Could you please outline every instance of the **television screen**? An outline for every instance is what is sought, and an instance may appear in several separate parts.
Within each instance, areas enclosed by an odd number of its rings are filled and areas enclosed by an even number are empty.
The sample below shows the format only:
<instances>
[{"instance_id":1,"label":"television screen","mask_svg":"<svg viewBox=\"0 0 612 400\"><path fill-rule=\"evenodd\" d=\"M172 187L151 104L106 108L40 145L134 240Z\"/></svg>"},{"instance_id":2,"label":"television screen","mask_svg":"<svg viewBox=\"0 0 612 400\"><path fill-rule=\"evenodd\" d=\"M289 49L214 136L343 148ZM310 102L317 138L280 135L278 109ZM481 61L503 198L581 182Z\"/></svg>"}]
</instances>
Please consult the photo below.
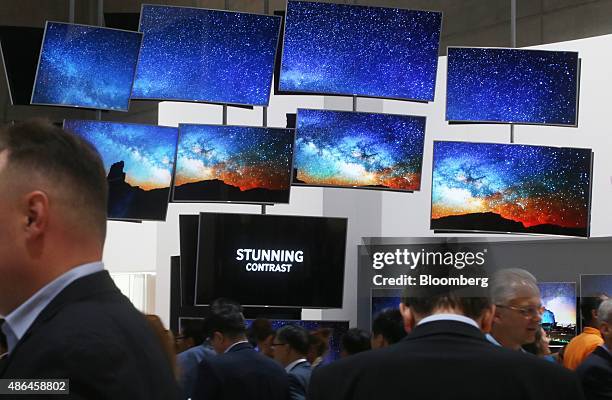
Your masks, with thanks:
<instances>
[{"instance_id":1,"label":"television screen","mask_svg":"<svg viewBox=\"0 0 612 400\"><path fill-rule=\"evenodd\" d=\"M119 111L128 111L135 71L138 60L142 37L141 33L114 29L53 22L47 22L37 72L31 104L67 106Z\"/></svg>"},{"instance_id":2,"label":"television screen","mask_svg":"<svg viewBox=\"0 0 612 400\"><path fill-rule=\"evenodd\" d=\"M145 34L134 87L133 98L188 101L268 106L273 70L281 17L195 8L148 5L142 5L140 31Z\"/></svg>"},{"instance_id":3,"label":"television screen","mask_svg":"<svg viewBox=\"0 0 612 400\"><path fill-rule=\"evenodd\" d=\"M576 282L539 282L538 284L541 294L541 300L545 310L542 316L542 326L547 332L550 339L550 345L555 346L565 346L576 334L577 319L576 302Z\"/></svg>"},{"instance_id":4,"label":"television screen","mask_svg":"<svg viewBox=\"0 0 612 400\"><path fill-rule=\"evenodd\" d=\"M8 84L10 100L12 105L29 105L30 103L36 73L36 69L43 37L44 30L40 28L5 26L0 26L0 54L2 57Z\"/></svg>"},{"instance_id":5,"label":"television screen","mask_svg":"<svg viewBox=\"0 0 612 400\"><path fill-rule=\"evenodd\" d=\"M196 304L205 305L219 297L228 297L248 306L310 307L315 308L342 308L347 224L347 218L339 218L246 214L200 213L199 238L196 284Z\"/></svg>"},{"instance_id":6,"label":"television screen","mask_svg":"<svg viewBox=\"0 0 612 400\"><path fill-rule=\"evenodd\" d=\"M108 210L108 218L120 220L165 220L168 204L176 149L178 130L170 127L101 121L65 120L64 128L87 139L100 153L106 170L109 187Z\"/></svg>"},{"instance_id":7,"label":"television screen","mask_svg":"<svg viewBox=\"0 0 612 400\"><path fill-rule=\"evenodd\" d=\"M294 131L282 128L245 127L233 126L179 124L180 136L178 148L177 167L174 185L173 201L204 202L279 203L289 203L291 174L293 159Z\"/></svg>"},{"instance_id":8,"label":"television screen","mask_svg":"<svg viewBox=\"0 0 612 400\"><path fill-rule=\"evenodd\" d=\"M561 125L577 126L578 85L579 81L578 53L574 52L493 48L464 48L448 47L448 67L446 117L447 121L462 122L484 122Z\"/></svg>"},{"instance_id":9,"label":"television screen","mask_svg":"<svg viewBox=\"0 0 612 400\"><path fill-rule=\"evenodd\" d=\"M589 215L592 153L590 149L567 148L525 145L434 141L432 189L431 228L436 230L526 233L589 237Z\"/></svg>"},{"instance_id":10,"label":"television screen","mask_svg":"<svg viewBox=\"0 0 612 400\"><path fill-rule=\"evenodd\" d=\"M411 191L420 189L421 174L426 118L403 115L300 109L298 111L293 184L383 189Z\"/></svg>"},{"instance_id":11,"label":"television screen","mask_svg":"<svg viewBox=\"0 0 612 400\"><path fill-rule=\"evenodd\" d=\"M442 16L440 12L420 11L304 1L289 1L287 5L279 90L307 93L322 93L403 99L433 102L437 67L439 42Z\"/></svg>"},{"instance_id":12,"label":"television screen","mask_svg":"<svg viewBox=\"0 0 612 400\"><path fill-rule=\"evenodd\" d=\"M195 300L196 267L198 240L199 224L199 215L179 215L179 235L180 257L180 278L181 306L194 306Z\"/></svg>"},{"instance_id":13,"label":"television screen","mask_svg":"<svg viewBox=\"0 0 612 400\"><path fill-rule=\"evenodd\" d=\"M375 319L382 311L389 309L398 309L401 301L402 293L402 289L371 289L371 316L370 327Z\"/></svg>"}]
</instances>

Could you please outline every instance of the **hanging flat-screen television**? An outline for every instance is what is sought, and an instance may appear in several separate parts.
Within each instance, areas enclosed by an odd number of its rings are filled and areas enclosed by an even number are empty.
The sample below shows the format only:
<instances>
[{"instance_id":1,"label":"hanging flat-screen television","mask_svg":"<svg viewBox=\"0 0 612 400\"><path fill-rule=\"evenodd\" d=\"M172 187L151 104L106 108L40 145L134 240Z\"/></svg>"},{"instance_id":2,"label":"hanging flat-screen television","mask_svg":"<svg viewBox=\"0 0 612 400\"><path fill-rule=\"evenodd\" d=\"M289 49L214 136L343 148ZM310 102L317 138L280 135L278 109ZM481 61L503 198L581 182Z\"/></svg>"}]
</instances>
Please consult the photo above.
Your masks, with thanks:
<instances>
[{"instance_id":1,"label":"hanging flat-screen television","mask_svg":"<svg viewBox=\"0 0 612 400\"><path fill-rule=\"evenodd\" d=\"M434 141L432 189L431 229L451 231L478 231L504 233L527 233L589 237L592 150L588 149L506 144Z\"/></svg>"},{"instance_id":2,"label":"hanging flat-screen television","mask_svg":"<svg viewBox=\"0 0 612 400\"><path fill-rule=\"evenodd\" d=\"M0 26L0 55L3 59L3 63L8 84L10 100L12 105L29 105L31 99L43 35L44 30L41 28L6 26Z\"/></svg>"},{"instance_id":3,"label":"hanging flat-screen television","mask_svg":"<svg viewBox=\"0 0 612 400\"><path fill-rule=\"evenodd\" d=\"M296 137L293 185L349 187L406 191L415 191L420 189L426 118L416 116L323 110L298 109Z\"/></svg>"},{"instance_id":4,"label":"hanging flat-screen television","mask_svg":"<svg viewBox=\"0 0 612 400\"><path fill-rule=\"evenodd\" d=\"M340 218L247 214L200 213L199 242L197 260L196 293L196 305L205 305L219 297L228 297L248 306L306 307L315 308L342 308L347 226L347 218Z\"/></svg>"},{"instance_id":5,"label":"hanging flat-screen television","mask_svg":"<svg viewBox=\"0 0 612 400\"><path fill-rule=\"evenodd\" d=\"M402 289L398 289L378 288L379 289L371 288L370 304L371 308L370 317L370 327L373 322L380 313L389 309L399 309L402 296Z\"/></svg>"},{"instance_id":6,"label":"hanging flat-screen television","mask_svg":"<svg viewBox=\"0 0 612 400\"><path fill-rule=\"evenodd\" d=\"M293 159L294 131L290 129L236 126L179 124L180 136L178 148L177 165L174 185L173 202L209 202L268 203L289 203Z\"/></svg>"},{"instance_id":7,"label":"hanging flat-screen television","mask_svg":"<svg viewBox=\"0 0 612 400\"><path fill-rule=\"evenodd\" d=\"M532 50L497 48L473 48L449 47L446 106L446 120L452 122L537 124L571 126L577 126L579 82L579 61L578 52Z\"/></svg>"},{"instance_id":8,"label":"hanging flat-screen television","mask_svg":"<svg viewBox=\"0 0 612 400\"><path fill-rule=\"evenodd\" d=\"M550 345L558 347L566 345L576 334L577 320L576 297L576 282L538 282L538 286L540 290L542 306L544 307L541 324L544 329L547 333L550 339Z\"/></svg>"},{"instance_id":9,"label":"hanging flat-screen television","mask_svg":"<svg viewBox=\"0 0 612 400\"><path fill-rule=\"evenodd\" d=\"M176 150L178 129L170 127L100 121L76 120L64 120L64 128L88 140L100 153L106 170L109 188L108 211L108 218L118 220L150 220L161 221L165 220L168 204Z\"/></svg>"},{"instance_id":10,"label":"hanging flat-screen television","mask_svg":"<svg viewBox=\"0 0 612 400\"><path fill-rule=\"evenodd\" d=\"M134 87L133 98L140 99L172 100L260 106L268 106L280 25L280 17L245 13L196 8L152 5L143 5L141 10L140 31L145 34Z\"/></svg>"},{"instance_id":11,"label":"hanging flat-screen television","mask_svg":"<svg viewBox=\"0 0 612 400\"><path fill-rule=\"evenodd\" d=\"M379 97L420 101L433 101L435 86L442 15L438 12L362 6L305 1L288 1L287 6L279 90L284 91L306 93L322 93L353 96Z\"/></svg>"},{"instance_id":12,"label":"hanging flat-screen television","mask_svg":"<svg viewBox=\"0 0 612 400\"><path fill-rule=\"evenodd\" d=\"M40 55L31 104L64 106L119 111L128 111L134 77L143 35L141 33L114 29L47 21Z\"/></svg>"}]
</instances>

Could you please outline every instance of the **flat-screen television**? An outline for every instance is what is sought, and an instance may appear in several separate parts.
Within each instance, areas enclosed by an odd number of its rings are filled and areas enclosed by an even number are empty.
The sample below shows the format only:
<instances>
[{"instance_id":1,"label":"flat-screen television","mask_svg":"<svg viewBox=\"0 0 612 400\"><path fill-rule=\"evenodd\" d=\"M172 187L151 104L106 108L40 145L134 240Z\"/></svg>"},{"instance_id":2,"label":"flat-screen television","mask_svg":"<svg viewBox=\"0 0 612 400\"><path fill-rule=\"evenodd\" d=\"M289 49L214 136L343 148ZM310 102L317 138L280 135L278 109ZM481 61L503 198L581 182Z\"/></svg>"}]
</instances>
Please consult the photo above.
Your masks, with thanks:
<instances>
[{"instance_id":1,"label":"flat-screen television","mask_svg":"<svg viewBox=\"0 0 612 400\"><path fill-rule=\"evenodd\" d=\"M288 1L287 6L279 90L306 93L324 93L353 96L377 97L423 101L433 101L435 86L442 15L438 12L362 6L305 1Z\"/></svg>"},{"instance_id":2,"label":"flat-screen television","mask_svg":"<svg viewBox=\"0 0 612 400\"><path fill-rule=\"evenodd\" d=\"M341 218L248 214L200 213L199 242L197 260L196 293L196 304L205 305L219 297L231 298L246 306L308 307L313 308L342 308L346 244L347 218Z\"/></svg>"},{"instance_id":3,"label":"flat-screen television","mask_svg":"<svg viewBox=\"0 0 612 400\"><path fill-rule=\"evenodd\" d=\"M322 110L298 109L293 184L316 186L328 186L413 191L420 189L426 118L414 116L372 113Z\"/></svg>"},{"instance_id":4,"label":"flat-screen television","mask_svg":"<svg viewBox=\"0 0 612 400\"><path fill-rule=\"evenodd\" d=\"M108 218L118 220L146 220L163 221L166 217L175 158L178 132L178 128L127 123L81 120L64 120L64 128L88 140L100 152L106 171L109 188L108 205Z\"/></svg>"},{"instance_id":5,"label":"flat-screen television","mask_svg":"<svg viewBox=\"0 0 612 400\"><path fill-rule=\"evenodd\" d=\"M497 48L473 48L449 47L446 106L446 120L453 122L469 122L535 124L577 126L579 75L578 52L532 50Z\"/></svg>"},{"instance_id":6,"label":"flat-screen television","mask_svg":"<svg viewBox=\"0 0 612 400\"><path fill-rule=\"evenodd\" d=\"M0 55L2 58L8 85L11 104L16 105L29 105L30 103L36 72L37 65L44 31L42 28L22 27L6 26L0 26Z\"/></svg>"},{"instance_id":7,"label":"flat-screen television","mask_svg":"<svg viewBox=\"0 0 612 400\"><path fill-rule=\"evenodd\" d=\"M134 77L143 35L141 33L114 29L47 21L40 55L31 104L64 106L119 111L128 111Z\"/></svg>"},{"instance_id":8,"label":"flat-screen television","mask_svg":"<svg viewBox=\"0 0 612 400\"><path fill-rule=\"evenodd\" d=\"M180 258L180 300L181 306L194 306L195 300L196 267L197 257L198 238L199 226L199 215L195 214L193 215L179 215L179 236Z\"/></svg>"},{"instance_id":9,"label":"flat-screen television","mask_svg":"<svg viewBox=\"0 0 612 400\"><path fill-rule=\"evenodd\" d=\"M401 302L402 294L402 289L386 289L380 288L376 289L372 288L371 291L371 302L370 317L371 315L370 326L379 314L383 311L390 309L398 309Z\"/></svg>"},{"instance_id":10,"label":"flat-screen television","mask_svg":"<svg viewBox=\"0 0 612 400\"><path fill-rule=\"evenodd\" d=\"M294 131L290 129L236 126L179 124L180 134L173 197L174 202L228 202L251 203L289 203L293 159Z\"/></svg>"},{"instance_id":11,"label":"flat-screen television","mask_svg":"<svg viewBox=\"0 0 612 400\"><path fill-rule=\"evenodd\" d=\"M196 8L153 5L143 5L141 10L140 31L145 34L132 97L139 99L171 100L267 106L269 102L275 56L280 26L280 17L274 16Z\"/></svg>"},{"instance_id":12,"label":"flat-screen television","mask_svg":"<svg viewBox=\"0 0 612 400\"><path fill-rule=\"evenodd\" d=\"M590 149L504 144L443 141L434 141L433 157L431 223L430 228L434 230L457 231L478 231L504 233L544 234L585 237L589 236L592 153Z\"/></svg>"},{"instance_id":13,"label":"flat-screen television","mask_svg":"<svg viewBox=\"0 0 612 400\"><path fill-rule=\"evenodd\" d=\"M549 337L551 346L565 346L576 334L577 321L576 298L576 282L539 282L538 285L541 295L541 302L545 309L543 314L541 323Z\"/></svg>"}]
</instances>

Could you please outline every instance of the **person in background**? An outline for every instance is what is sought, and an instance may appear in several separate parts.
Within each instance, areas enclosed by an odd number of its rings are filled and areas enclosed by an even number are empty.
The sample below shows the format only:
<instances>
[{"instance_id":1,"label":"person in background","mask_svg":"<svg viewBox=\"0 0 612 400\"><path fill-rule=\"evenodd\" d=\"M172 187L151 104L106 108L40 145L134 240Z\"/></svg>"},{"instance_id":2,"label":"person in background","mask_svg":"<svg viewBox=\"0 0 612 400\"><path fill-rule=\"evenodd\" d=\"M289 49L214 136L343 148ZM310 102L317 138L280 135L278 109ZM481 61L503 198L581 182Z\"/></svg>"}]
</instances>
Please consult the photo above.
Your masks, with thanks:
<instances>
[{"instance_id":1,"label":"person in background","mask_svg":"<svg viewBox=\"0 0 612 400\"><path fill-rule=\"evenodd\" d=\"M181 326L179 336L176 345L177 348L188 348L176 355L179 376L178 380L182 393L182 398L187 399L191 398L198 372L198 366L203 359L217 356L210 344L204 340L204 322L201 320L185 320L183 325Z\"/></svg>"},{"instance_id":2,"label":"person in background","mask_svg":"<svg viewBox=\"0 0 612 400\"><path fill-rule=\"evenodd\" d=\"M309 346L308 337L308 331L302 327L297 325L286 325L277 331L275 339L273 343L274 353L274 359L284 367L287 372L289 380L289 398L292 400L305 400L311 374L311 367L306 358Z\"/></svg>"},{"instance_id":3,"label":"person in background","mask_svg":"<svg viewBox=\"0 0 612 400\"><path fill-rule=\"evenodd\" d=\"M342 336L341 343L341 351L340 355L342 359L343 358L362 352L367 351L371 349L370 338L369 333L361 329L357 328L351 328Z\"/></svg>"},{"instance_id":4,"label":"person in background","mask_svg":"<svg viewBox=\"0 0 612 400\"><path fill-rule=\"evenodd\" d=\"M178 334L175 337L175 352L179 354L189 349L200 345L204 342L203 321L202 319L182 319Z\"/></svg>"},{"instance_id":5,"label":"person in background","mask_svg":"<svg viewBox=\"0 0 612 400\"><path fill-rule=\"evenodd\" d=\"M398 342L406 336L406 332L404 327L404 323L399 309L390 309L392 308L384 310L377 315L373 322L372 327L371 348L375 349L387 347Z\"/></svg>"},{"instance_id":6,"label":"person in background","mask_svg":"<svg viewBox=\"0 0 612 400\"><path fill-rule=\"evenodd\" d=\"M602 302L609 297L602 293L591 296L580 297L580 306L583 323L583 332L571 340L565 348L563 356L563 364L567 369L575 370L596 348L604 343L601 333L599 329L600 325L598 318L598 309Z\"/></svg>"},{"instance_id":7,"label":"person in background","mask_svg":"<svg viewBox=\"0 0 612 400\"><path fill-rule=\"evenodd\" d=\"M541 327L536 333L534 342L522 346L523 350L529 353L533 354L546 360L552 362L557 362L557 358L552 353L549 346L550 339L545 330Z\"/></svg>"},{"instance_id":8,"label":"person in background","mask_svg":"<svg viewBox=\"0 0 612 400\"><path fill-rule=\"evenodd\" d=\"M252 323L247 333L249 341L257 351L271 358L275 358L273 352L271 345L275 335L272 325L269 319L265 318L257 318Z\"/></svg>"},{"instance_id":9,"label":"person in background","mask_svg":"<svg viewBox=\"0 0 612 400\"><path fill-rule=\"evenodd\" d=\"M316 330L309 333L309 348L307 356L307 361L311 364L311 368L314 369L324 364L324 359L327 354L329 350L329 340L332 334L332 330L328 328L320 328Z\"/></svg>"},{"instance_id":10,"label":"person in background","mask_svg":"<svg viewBox=\"0 0 612 400\"><path fill-rule=\"evenodd\" d=\"M171 331L165 328L159 316L150 314L145 314L145 318L149 324L155 334L159 340L159 342L162 347L176 378L178 378L178 370L176 360L176 354L174 350L174 336Z\"/></svg>"}]
</instances>

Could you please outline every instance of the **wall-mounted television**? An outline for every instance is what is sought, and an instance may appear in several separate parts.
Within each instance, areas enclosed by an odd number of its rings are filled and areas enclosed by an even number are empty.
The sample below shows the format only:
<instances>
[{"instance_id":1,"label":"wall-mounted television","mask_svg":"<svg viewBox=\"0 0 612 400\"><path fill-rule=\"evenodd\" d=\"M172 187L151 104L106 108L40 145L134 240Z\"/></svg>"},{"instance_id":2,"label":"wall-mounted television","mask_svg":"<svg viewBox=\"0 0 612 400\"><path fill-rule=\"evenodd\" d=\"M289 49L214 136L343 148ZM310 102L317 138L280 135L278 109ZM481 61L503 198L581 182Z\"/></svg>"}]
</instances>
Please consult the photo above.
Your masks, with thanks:
<instances>
[{"instance_id":1,"label":"wall-mounted television","mask_svg":"<svg viewBox=\"0 0 612 400\"><path fill-rule=\"evenodd\" d=\"M120 111L128 111L134 77L142 39L142 33L122 30L47 21L40 55L31 104L65 106Z\"/></svg>"},{"instance_id":2,"label":"wall-mounted television","mask_svg":"<svg viewBox=\"0 0 612 400\"><path fill-rule=\"evenodd\" d=\"M64 120L64 128L88 140L100 152L106 171L109 188L108 211L108 218L118 220L145 220L164 221L166 216L176 152L178 129L170 127L101 121L77 120Z\"/></svg>"},{"instance_id":3,"label":"wall-mounted television","mask_svg":"<svg viewBox=\"0 0 612 400\"><path fill-rule=\"evenodd\" d=\"M541 323L549 337L551 346L565 346L576 334L577 321L576 298L576 282L538 282L538 286L541 294L541 302L545 309L543 314Z\"/></svg>"},{"instance_id":4,"label":"wall-mounted television","mask_svg":"<svg viewBox=\"0 0 612 400\"><path fill-rule=\"evenodd\" d=\"M453 122L468 122L534 124L577 126L579 82L579 60L577 52L512 49L504 48L475 48L449 47L446 106L446 120Z\"/></svg>"},{"instance_id":5,"label":"wall-mounted television","mask_svg":"<svg viewBox=\"0 0 612 400\"><path fill-rule=\"evenodd\" d=\"M197 8L154 5L142 5L139 31L145 34L134 87L133 98L142 99L187 101L264 106L268 106L281 17Z\"/></svg>"},{"instance_id":6,"label":"wall-mounted television","mask_svg":"<svg viewBox=\"0 0 612 400\"><path fill-rule=\"evenodd\" d=\"M371 288L370 305L370 326L371 326L376 317L383 311L390 309L398 309L401 302L402 294L402 289L376 288Z\"/></svg>"},{"instance_id":7,"label":"wall-mounted television","mask_svg":"<svg viewBox=\"0 0 612 400\"><path fill-rule=\"evenodd\" d=\"M16 105L29 105L31 100L32 93L44 30L41 28L6 26L0 26L0 55L2 58L8 85L11 104Z\"/></svg>"},{"instance_id":8,"label":"wall-mounted television","mask_svg":"<svg viewBox=\"0 0 612 400\"><path fill-rule=\"evenodd\" d=\"M200 213L196 284L196 305L206 305L218 297L231 298L246 306L267 306L321 308L342 308L346 244L347 218L341 218L250 214Z\"/></svg>"},{"instance_id":9,"label":"wall-mounted television","mask_svg":"<svg viewBox=\"0 0 612 400\"><path fill-rule=\"evenodd\" d=\"M423 101L433 101L435 86L442 15L438 12L362 6L305 1L288 1L286 15L279 90L306 93L324 93L353 96L378 97Z\"/></svg>"},{"instance_id":10,"label":"wall-mounted television","mask_svg":"<svg viewBox=\"0 0 612 400\"><path fill-rule=\"evenodd\" d=\"M504 233L544 234L585 237L589 236L592 154L592 149L587 149L509 144L481 143L444 141L434 141L431 212L431 229L449 231L474 231Z\"/></svg>"},{"instance_id":11,"label":"wall-mounted television","mask_svg":"<svg viewBox=\"0 0 612 400\"><path fill-rule=\"evenodd\" d=\"M179 124L180 134L173 197L174 202L228 202L251 203L289 203L293 159L294 131L290 129L236 126Z\"/></svg>"},{"instance_id":12,"label":"wall-mounted television","mask_svg":"<svg viewBox=\"0 0 612 400\"><path fill-rule=\"evenodd\" d=\"M417 116L371 113L322 110L298 109L293 184L301 185L346 187L409 191L420 190L422 161L423 155L426 118Z\"/></svg>"}]
</instances>

